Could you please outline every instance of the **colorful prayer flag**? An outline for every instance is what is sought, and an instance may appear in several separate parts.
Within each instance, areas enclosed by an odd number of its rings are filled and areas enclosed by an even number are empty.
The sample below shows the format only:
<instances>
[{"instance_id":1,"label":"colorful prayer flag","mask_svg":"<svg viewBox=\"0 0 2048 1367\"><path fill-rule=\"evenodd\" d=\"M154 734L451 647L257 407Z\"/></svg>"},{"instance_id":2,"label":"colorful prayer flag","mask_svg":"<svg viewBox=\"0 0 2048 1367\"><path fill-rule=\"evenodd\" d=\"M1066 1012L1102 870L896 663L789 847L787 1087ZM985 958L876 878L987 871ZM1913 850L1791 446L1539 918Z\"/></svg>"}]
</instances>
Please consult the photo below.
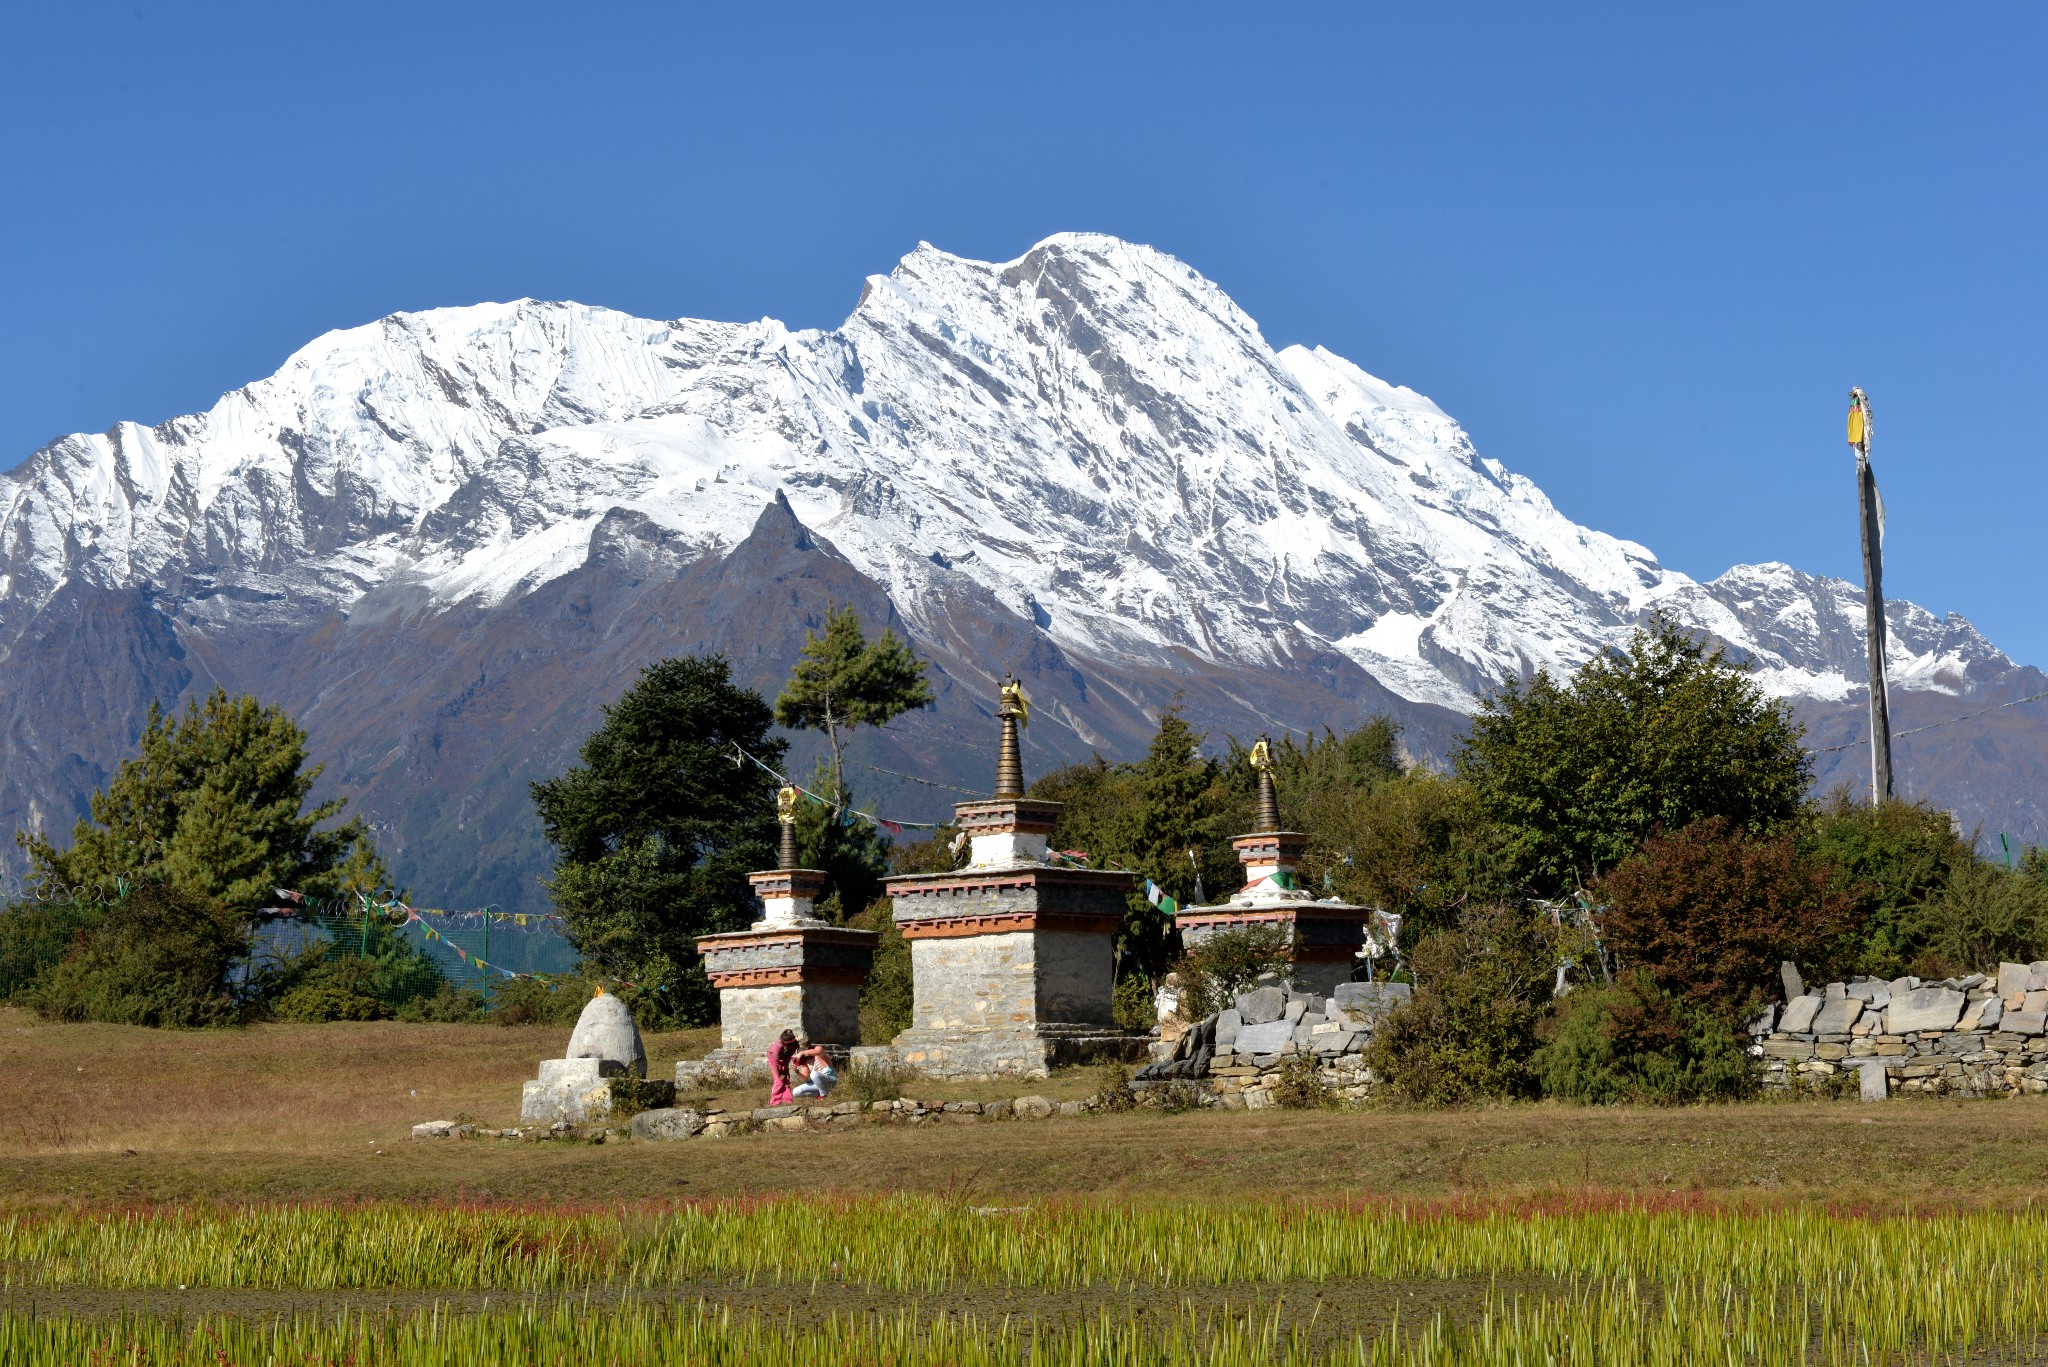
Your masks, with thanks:
<instances>
[{"instance_id":1,"label":"colorful prayer flag","mask_svg":"<svg viewBox=\"0 0 2048 1367\"><path fill-rule=\"evenodd\" d=\"M1177 915L1179 904L1158 885L1148 879L1146 883L1146 897L1149 902L1167 916Z\"/></svg>"}]
</instances>

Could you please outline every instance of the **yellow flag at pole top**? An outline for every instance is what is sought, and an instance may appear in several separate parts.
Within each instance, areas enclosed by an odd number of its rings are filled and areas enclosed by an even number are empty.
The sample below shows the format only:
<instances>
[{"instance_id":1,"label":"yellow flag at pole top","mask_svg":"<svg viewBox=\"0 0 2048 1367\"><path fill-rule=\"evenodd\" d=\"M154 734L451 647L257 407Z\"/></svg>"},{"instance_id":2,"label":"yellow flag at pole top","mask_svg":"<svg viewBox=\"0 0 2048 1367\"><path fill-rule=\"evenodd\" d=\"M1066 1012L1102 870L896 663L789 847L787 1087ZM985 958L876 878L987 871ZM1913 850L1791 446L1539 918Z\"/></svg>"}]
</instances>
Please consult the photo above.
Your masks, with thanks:
<instances>
[{"instance_id":1,"label":"yellow flag at pole top","mask_svg":"<svg viewBox=\"0 0 2048 1367\"><path fill-rule=\"evenodd\" d=\"M1860 406L1852 406L1847 417L1847 442L1854 446L1859 446L1863 443L1865 434L1865 422L1863 410Z\"/></svg>"}]
</instances>

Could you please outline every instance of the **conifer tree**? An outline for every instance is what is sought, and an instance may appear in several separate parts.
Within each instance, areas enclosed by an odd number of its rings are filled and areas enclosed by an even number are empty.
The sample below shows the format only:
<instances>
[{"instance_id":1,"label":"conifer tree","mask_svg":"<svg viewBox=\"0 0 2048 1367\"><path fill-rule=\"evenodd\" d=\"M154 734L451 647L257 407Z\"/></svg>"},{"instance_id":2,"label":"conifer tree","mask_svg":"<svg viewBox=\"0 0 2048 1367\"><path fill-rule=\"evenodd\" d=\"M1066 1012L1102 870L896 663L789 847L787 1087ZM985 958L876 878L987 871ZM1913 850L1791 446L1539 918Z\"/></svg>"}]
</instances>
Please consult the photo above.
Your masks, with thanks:
<instances>
[{"instance_id":1,"label":"conifer tree","mask_svg":"<svg viewBox=\"0 0 2048 1367\"><path fill-rule=\"evenodd\" d=\"M245 915L268 902L280 886L327 898L366 884L382 885L386 877L359 820L323 830L320 825L342 812L346 799L337 798L306 808L306 800L322 766L306 766L306 735L282 709L217 689L202 702L193 699L180 714L168 714L153 704L135 757L125 761L105 789L91 798L90 819L77 823L71 848L59 852L40 833L16 835L32 862L32 878L49 892L154 882L214 900L231 913Z\"/></svg>"},{"instance_id":2,"label":"conifer tree","mask_svg":"<svg viewBox=\"0 0 2048 1367\"><path fill-rule=\"evenodd\" d=\"M769 735L772 711L759 694L733 683L722 655L666 659L650 666L617 702L603 709L604 722L583 743L580 762L558 777L532 784L532 796L558 861L546 885L562 916L566 934L593 973L637 983L645 994L627 992L635 1009L657 1019L699 1022L711 1018L712 1002L694 946L698 935L742 928L753 918L755 903L745 875L773 865L777 846L776 778L751 764L735 765L730 752L734 744L779 767L786 743Z\"/></svg>"},{"instance_id":3,"label":"conifer tree","mask_svg":"<svg viewBox=\"0 0 2048 1367\"><path fill-rule=\"evenodd\" d=\"M860 726L880 726L902 713L930 705L934 697L925 676L925 663L886 627L879 640L867 642L857 613L850 605L828 612L824 633L809 632L792 676L775 703L775 721L785 727L824 731L830 751L833 800L846 800L841 733Z\"/></svg>"}]
</instances>

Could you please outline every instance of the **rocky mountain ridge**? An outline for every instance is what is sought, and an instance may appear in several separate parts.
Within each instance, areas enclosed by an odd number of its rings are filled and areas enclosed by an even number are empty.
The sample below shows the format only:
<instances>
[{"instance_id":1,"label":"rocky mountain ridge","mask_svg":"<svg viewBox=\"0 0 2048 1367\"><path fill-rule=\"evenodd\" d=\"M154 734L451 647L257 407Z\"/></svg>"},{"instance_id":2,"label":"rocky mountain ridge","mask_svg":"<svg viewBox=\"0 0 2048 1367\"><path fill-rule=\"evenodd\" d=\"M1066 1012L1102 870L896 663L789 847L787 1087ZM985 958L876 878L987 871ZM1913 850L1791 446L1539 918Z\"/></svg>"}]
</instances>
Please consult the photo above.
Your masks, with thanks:
<instances>
[{"instance_id":1,"label":"rocky mountain ridge","mask_svg":"<svg viewBox=\"0 0 2048 1367\"><path fill-rule=\"evenodd\" d=\"M1479 694L1500 677L1571 668L1660 610L1734 648L1813 725L1816 745L1851 742L1861 726L1861 591L1781 565L1740 566L1705 584L1662 567L1647 549L1571 523L1533 484L1488 457L1433 403L1319 348L1273 349L1222 290L1167 254L1107 237L1062 234L1009 263L976 263L923 245L867 288L841 328L646 320L594 307L529 301L401 315L324 336L205 414L59 439L0 479L0 711L10 763L0 781L0 820L62 826L130 743L149 699L224 682L290 705L412 878L444 899L532 904L541 855L522 780L556 769L642 662L681 649L724 648L748 680L771 690L828 603L849 601L907 634L938 668L939 707L864 741L869 789L903 814L938 815L952 795L883 772L985 786L985 703L1005 669L1023 673L1043 702L1030 738L1038 761L1134 752L1174 694L1212 731L1340 725L1382 709L1402 718L1414 754L1441 756ZM1892 603L1892 682L1901 728L2048 689L1959 618ZM1901 749L1907 782L1993 828L2044 834L2036 777L2048 738L2028 712L2012 708L1973 726L1966 762L1951 748ZM1823 779L1854 756L1825 751Z\"/></svg>"}]
</instances>

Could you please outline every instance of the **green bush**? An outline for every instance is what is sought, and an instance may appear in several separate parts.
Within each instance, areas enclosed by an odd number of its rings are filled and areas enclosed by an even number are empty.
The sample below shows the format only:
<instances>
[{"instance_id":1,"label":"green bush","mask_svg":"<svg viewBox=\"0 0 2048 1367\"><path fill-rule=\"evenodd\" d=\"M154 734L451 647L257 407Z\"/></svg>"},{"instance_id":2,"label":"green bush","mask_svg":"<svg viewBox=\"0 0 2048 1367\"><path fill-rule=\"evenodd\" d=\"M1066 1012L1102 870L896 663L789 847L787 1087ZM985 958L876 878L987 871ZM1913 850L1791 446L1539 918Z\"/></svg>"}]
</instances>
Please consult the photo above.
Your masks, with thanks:
<instances>
[{"instance_id":1,"label":"green bush","mask_svg":"<svg viewBox=\"0 0 2048 1367\"><path fill-rule=\"evenodd\" d=\"M31 989L44 972L61 961L82 933L91 931L103 921L104 908L89 902L43 902L24 901L0 911L0 1001L14 1000Z\"/></svg>"},{"instance_id":2,"label":"green bush","mask_svg":"<svg viewBox=\"0 0 2048 1367\"><path fill-rule=\"evenodd\" d=\"M1844 968L1890 979L1915 971L1934 925L1922 913L1926 904L1940 896L1953 877L1976 862L1968 843L1956 835L1949 813L1925 805L1893 800L1874 805L1853 800L1840 788L1808 812L1797 840L1801 852L1829 862L1837 871L1837 885L1855 901L1842 958Z\"/></svg>"},{"instance_id":3,"label":"green bush","mask_svg":"<svg viewBox=\"0 0 2048 1367\"><path fill-rule=\"evenodd\" d=\"M1539 1051L1534 1064L1546 1095L1592 1104L1627 1102L1666 1104L1738 1099L1755 1093L1756 1080L1740 1039L1726 1020L1661 988L1647 972L1630 972L1612 987L1581 987L1566 999L1551 1040Z\"/></svg>"},{"instance_id":4,"label":"green bush","mask_svg":"<svg viewBox=\"0 0 2048 1367\"><path fill-rule=\"evenodd\" d=\"M591 984L579 978L564 978L545 981L535 978L511 978L493 990L486 1015L492 1023L508 1026L526 1025L573 1026L592 996Z\"/></svg>"},{"instance_id":5,"label":"green bush","mask_svg":"<svg viewBox=\"0 0 2048 1367\"><path fill-rule=\"evenodd\" d=\"M2048 883L2038 859L2030 858L2021 871L1973 860L1958 867L1946 884L1909 918L1910 937L1919 946L1913 967L1930 977L1986 970L2002 960L2031 962L2048 953Z\"/></svg>"},{"instance_id":6,"label":"green bush","mask_svg":"<svg viewBox=\"0 0 2048 1367\"><path fill-rule=\"evenodd\" d=\"M1156 991L1150 979L1138 972L1130 972L1116 982L1113 991L1113 1018L1119 1027L1133 1031L1149 1031L1158 1024Z\"/></svg>"},{"instance_id":7,"label":"green bush","mask_svg":"<svg viewBox=\"0 0 2048 1367\"><path fill-rule=\"evenodd\" d=\"M483 992L473 988L457 988L444 982L433 996L414 998L398 1007L395 1012L396 1019L412 1023L478 1023L487 1019L487 1004Z\"/></svg>"},{"instance_id":8,"label":"green bush","mask_svg":"<svg viewBox=\"0 0 2048 1367\"><path fill-rule=\"evenodd\" d=\"M209 897L163 884L143 884L107 908L101 924L79 936L69 955L45 972L26 999L45 1018L63 1021L98 1021L159 1027L197 1027L239 1023L247 1008L230 987L231 973L247 960L250 949L248 929L241 917Z\"/></svg>"},{"instance_id":9,"label":"green bush","mask_svg":"<svg viewBox=\"0 0 2048 1367\"><path fill-rule=\"evenodd\" d=\"M1181 982L1182 1017L1193 1022L1228 1006L1233 996L1254 986L1261 975L1286 972L1289 966L1287 933L1278 927L1261 924L1220 932L1206 938L1189 950L1176 967Z\"/></svg>"},{"instance_id":10,"label":"green bush","mask_svg":"<svg viewBox=\"0 0 2048 1367\"><path fill-rule=\"evenodd\" d=\"M877 900L851 922L856 928L874 931L879 934L871 971L859 993L859 1022L861 1042L870 1045L887 1044L913 1023L914 990L911 948L893 921L891 900L884 898Z\"/></svg>"},{"instance_id":11,"label":"green bush","mask_svg":"<svg viewBox=\"0 0 2048 1367\"><path fill-rule=\"evenodd\" d=\"M307 1024L341 1021L370 1021L390 1018L392 1011L377 998L330 980L305 984L282 995L271 1007L272 1018L282 1022Z\"/></svg>"},{"instance_id":12,"label":"green bush","mask_svg":"<svg viewBox=\"0 0 2048 1367\"><path fill-rule=\"evenodd\" d=\"M1314 1109L1327 1108L1336 1104L1337 1095L1322 1077L1318 1060L1311 1054L1296 1053L1282 1058L1277 1081L1270 1089L1273 1104L1286 1109Z\"/></svg>"},{"instance_id":13,"label":"green bush","mask_svg":"<svg viewBox=\"0 0 2048 1367\"><path fill-rule=\"evenodd\" d=\"M1555 949L1548 922L1503 905L1467 909L1455 928L1429 934L1417 945L1411 961L1416 981L1414 998L1387 1016L1368 1051L1368 1064L1399 1098L1421 1103L1440 1104L1532 1096L1538 1083L1530 1061L1539 1046L1538 1027L1546 1011Z\"/></svg>"}]
</instances>

